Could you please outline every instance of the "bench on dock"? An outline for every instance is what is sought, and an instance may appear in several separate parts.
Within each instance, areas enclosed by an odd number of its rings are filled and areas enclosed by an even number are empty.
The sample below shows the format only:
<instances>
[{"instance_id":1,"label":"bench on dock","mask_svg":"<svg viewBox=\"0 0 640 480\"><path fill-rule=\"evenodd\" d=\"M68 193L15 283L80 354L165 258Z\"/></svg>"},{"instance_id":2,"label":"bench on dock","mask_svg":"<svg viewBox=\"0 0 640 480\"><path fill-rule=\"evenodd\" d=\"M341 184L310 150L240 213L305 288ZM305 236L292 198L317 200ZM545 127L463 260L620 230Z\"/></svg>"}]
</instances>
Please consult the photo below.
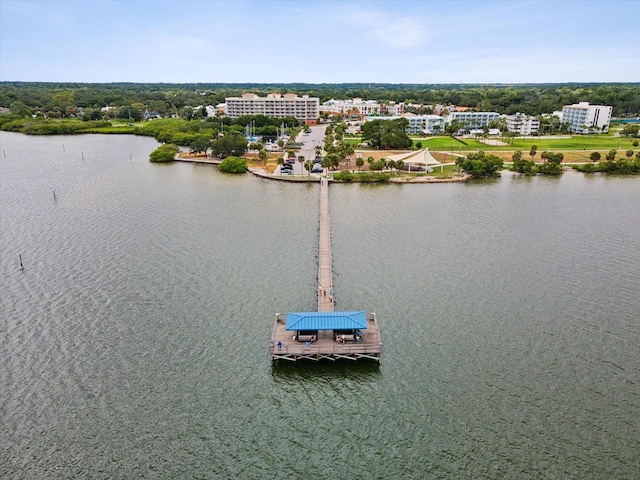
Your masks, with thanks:
<instances>
[{"instance_id":1,"label":"bench on dock","mask_svg":"<svg viewBox=\"0 0 640 480\"><path fill-rule=\"evenodd\" d=\"M340 343L350 342L348 341L354 342L358 340L359 338L360 337L355 334L340 334L336 336L336 340Z\"/></svg>"},{"instance_id":2,"label":"bench on dock","mask_svg":"<svg viewBox=\"0 0 640 480\"><path fill-rule=\"evenodd\" d=\"M294 340L298 341L299 342L313 342L317 340L317 339L316 335L296 335L298 336L294 336Z\"/></svg>"}]
</instances>

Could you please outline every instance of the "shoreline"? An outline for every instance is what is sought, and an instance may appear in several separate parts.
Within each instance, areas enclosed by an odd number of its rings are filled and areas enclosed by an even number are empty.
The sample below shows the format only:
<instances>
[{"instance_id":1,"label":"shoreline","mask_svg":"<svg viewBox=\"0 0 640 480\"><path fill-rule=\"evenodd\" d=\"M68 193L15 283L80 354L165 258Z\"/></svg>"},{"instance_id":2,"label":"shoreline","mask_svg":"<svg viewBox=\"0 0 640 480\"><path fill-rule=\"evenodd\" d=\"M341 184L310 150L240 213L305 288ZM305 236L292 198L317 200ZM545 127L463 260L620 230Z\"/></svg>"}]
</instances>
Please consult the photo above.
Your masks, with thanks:
<instances>
[{"instance_id":1,"label":"shoreline","mask_svg":"<svg viewBox=\"0 0 640 480\"><path fill-rule=\"evenodd\" d=\"M473 176L466 174L461 176L457 176L450 178L440 178L424 176L416 177L407 176L405 177L396 177L390 178L388 183L405 184L444 183L463 183L469 181ZM297 177L288 175L284 176L271 174L260 168L247 167L248 172L258 177L270 180L283 181L298 183L319 183L323 177L312 175L304 177ZM174 158L175 161L187 163L194 163L214 165L219 165L221 160L211 157L195 157L185 156L181 153L177 153ZM343 183L334 180L328 176L327 180L333 183ZM357 182L343 182L346 183L359 183Z\"/></svg>"}]
</instances>

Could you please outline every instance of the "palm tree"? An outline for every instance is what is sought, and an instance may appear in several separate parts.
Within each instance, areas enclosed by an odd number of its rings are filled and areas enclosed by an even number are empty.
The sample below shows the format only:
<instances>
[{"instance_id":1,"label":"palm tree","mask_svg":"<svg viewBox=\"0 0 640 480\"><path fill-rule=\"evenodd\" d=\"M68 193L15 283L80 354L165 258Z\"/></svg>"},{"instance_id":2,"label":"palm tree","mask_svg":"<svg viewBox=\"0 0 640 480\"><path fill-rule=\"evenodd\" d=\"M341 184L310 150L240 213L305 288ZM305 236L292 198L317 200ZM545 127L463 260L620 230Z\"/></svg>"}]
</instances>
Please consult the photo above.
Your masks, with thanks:
<instances>
[{"instance_id":1,"label":"palm tree","mask_svg":"<svg viewBox=\"0 0 640 480\"><path fill-rule=\"evenodd\" d=\"M284 165L284 159L281 155L277 160L277 164L280 166ZM281 174L281 169L280 171L280 176Z\"/></svg>"},{"instance_id":2,"label":"palm tree","mask_svg":"<svg viewBox=\"0 0 640 480\"><path fill-rule=\"evenodd\" d=\"M305 157L303 155L299 155L297 158L298 162L303 166L305 161Z\"/></svg>"},{"instance_id":3,"label":"palm tree","mask_svg":"<svg viewBox=\"0 0 640 480\"><path fill-rule=\"evenodd\" d=\"M258 154L259 159L264 163L264 164L266 168L268 157L269 159L269 151L268 151L264 148L260 150Z\"/></svg>"},{"instance_id":4,"label":"palm tree","mask_svg":"<svg viewBox=\"0 0 640 480\"><path fill-rule=\"evenodd\" d=\"M311 160L306 160L304 163L304 167L307 171L309 176L314 164L313 163Z\"/></svg>"}]
</instances>

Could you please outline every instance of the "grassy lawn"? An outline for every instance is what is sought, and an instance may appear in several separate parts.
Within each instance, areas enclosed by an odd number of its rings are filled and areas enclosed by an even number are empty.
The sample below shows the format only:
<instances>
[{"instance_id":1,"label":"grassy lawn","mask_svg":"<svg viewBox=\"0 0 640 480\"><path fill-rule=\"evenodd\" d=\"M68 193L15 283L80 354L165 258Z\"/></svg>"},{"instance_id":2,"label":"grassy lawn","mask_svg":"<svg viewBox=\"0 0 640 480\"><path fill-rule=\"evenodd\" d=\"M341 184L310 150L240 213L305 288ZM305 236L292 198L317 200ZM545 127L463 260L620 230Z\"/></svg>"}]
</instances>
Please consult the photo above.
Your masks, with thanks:
<instances>
[{"instance_id":1,"label":"grassy lawn","mask_svg":"<svg viewBox=\"0 0 640 480\"><path fill-rule=\"evenodd\" d=\"M488 145L474 139L464 139L465 144L448 136L429 137L425 138L417 137L411 137L414 143L421 142L423 148L457 153L480 150L489 151L514 151L518 149L528 152L532 145L536 145L539 153L545 150L562 151L567 150L606 151L614 149L626 150L634 148L631 142L636 139L621 137L614 137L610 135L591 136L587 135L575 135L568 138L559 138L551 139L535 137L517 138L507 145L499 146ZM361 142L361 138L349 138L344 140L355 146Z\"/></svg>"},{"instance_id":2,"label":"grassy lawn","mask_svg":"<svg viewBox=\"0 0 640 480\"><path fill-rule=\"evenodd\" d=\"M532 145L537 145L539 151L547 149L560 150L578 150L582 149L589 150L608 150L614 148L628 149L633 148L632 143L632 139L621 137L614 137L606 135L598 136L586 136L572 136L571 138L549 139L537 139L534 137L524 139L520 138L514 139L514 142L509 146L513 149L525 149L529 150Z\"/></svg>"}]
</instances>

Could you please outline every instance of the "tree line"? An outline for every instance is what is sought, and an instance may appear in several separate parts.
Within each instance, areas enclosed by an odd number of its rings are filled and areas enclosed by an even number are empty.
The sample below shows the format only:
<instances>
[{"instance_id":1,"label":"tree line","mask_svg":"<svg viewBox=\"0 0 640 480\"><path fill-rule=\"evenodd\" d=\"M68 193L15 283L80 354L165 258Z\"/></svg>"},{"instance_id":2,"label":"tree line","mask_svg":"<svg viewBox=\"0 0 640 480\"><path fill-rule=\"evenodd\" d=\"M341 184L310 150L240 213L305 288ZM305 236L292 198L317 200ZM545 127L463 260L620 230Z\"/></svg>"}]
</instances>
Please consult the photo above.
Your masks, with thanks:
<instances>
[{"instance_id":1,"label":"tree line","mask_svg":"<svg viewBox=\"0 0 640 480\"><path fill-rule=\"evenodd\" d=\"M430 84L309 84L301 83L279 84L235 84L217 83L195 84L133 83L51 83L29 82L0 82L0 107L11 108L12 112L32 115L40 113L50 118L75 116L81 111L86 120L101 120L106 113L100 109L108 105L116 107L110 114L123 118L140 119L145 111L157 112L161 116L186 116L195 114L188 108L203 105L213 105L223 102L226 97L237 96L248 91L261 95L274 92L292 92L318 97L323 102L333 98L340 99L358 97L368 100L390 101L431 105L457 105L481 111L494 111L504 114L522 113L535 116L561 109L563 105L572 104L582 101L613 106L613 116L640 116L640 83L603 83L533 84L458 84L452 85Z\"/></svg>"}]
</instances>

